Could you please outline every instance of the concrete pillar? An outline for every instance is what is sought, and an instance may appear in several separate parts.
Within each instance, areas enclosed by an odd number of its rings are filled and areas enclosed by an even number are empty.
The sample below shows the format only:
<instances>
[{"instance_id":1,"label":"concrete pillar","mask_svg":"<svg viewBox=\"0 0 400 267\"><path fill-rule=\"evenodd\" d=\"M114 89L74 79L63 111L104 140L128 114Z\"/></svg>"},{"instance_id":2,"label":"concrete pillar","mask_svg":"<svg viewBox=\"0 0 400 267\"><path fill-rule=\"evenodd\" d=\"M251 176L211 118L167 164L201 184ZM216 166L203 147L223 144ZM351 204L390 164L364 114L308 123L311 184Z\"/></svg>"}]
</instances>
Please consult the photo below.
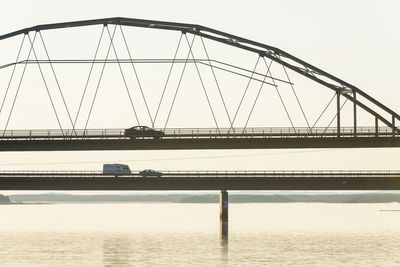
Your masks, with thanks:
<instances>
[{"instance_id":1,"label":"concrete pillar","mask_svg":"<svg viewBox=\"0 0 400 267\"><path fill-rule=\"evenodd\" d=\"M228 239L228 192L225 190L221 190L220 195L220 238L221 242L223 245L227 243Z\"/></svg>"},{"instance_id":2,"label":"concrete pillar","mask_svg":"<svg viewBox=\"0 0 400 267\"><path fill-rule=\"evenodd\" d=\"M228 221L228 192L225 190L221 190L220 195L220 220L223 221Z\"/></svg>"}]
</instances>

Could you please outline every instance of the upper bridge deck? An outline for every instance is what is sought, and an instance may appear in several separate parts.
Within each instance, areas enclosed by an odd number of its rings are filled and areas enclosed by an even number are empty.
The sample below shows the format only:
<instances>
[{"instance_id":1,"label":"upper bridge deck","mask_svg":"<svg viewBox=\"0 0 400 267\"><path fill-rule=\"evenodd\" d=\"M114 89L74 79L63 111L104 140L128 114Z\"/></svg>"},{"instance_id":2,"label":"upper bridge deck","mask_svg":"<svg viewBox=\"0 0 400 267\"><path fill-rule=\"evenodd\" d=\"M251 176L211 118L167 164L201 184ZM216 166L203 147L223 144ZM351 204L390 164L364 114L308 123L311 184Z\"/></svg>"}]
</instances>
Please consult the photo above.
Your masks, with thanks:
<instances>
[{"instance_id":1,"label":"upper bridge deck","mask_svg":"<svg viewBox=\"0 0 400 267\"><path fill-rule=\"evenodd\" d=\"M274 128L186 128L170 128L164 130L165 135L160 138L137 136L133 138L124 134L124 129L56 130L9 130L0 132L0 151L46 151L69 150L124 150L205 149L242 149L285 148L323 148L346 147L400 147L400 134L387 127L359 127L355 133L353 127L342 127L338 133L337 128L316 128L312 129L306 128L279 128Z\"/></svg>"}]
</instances>

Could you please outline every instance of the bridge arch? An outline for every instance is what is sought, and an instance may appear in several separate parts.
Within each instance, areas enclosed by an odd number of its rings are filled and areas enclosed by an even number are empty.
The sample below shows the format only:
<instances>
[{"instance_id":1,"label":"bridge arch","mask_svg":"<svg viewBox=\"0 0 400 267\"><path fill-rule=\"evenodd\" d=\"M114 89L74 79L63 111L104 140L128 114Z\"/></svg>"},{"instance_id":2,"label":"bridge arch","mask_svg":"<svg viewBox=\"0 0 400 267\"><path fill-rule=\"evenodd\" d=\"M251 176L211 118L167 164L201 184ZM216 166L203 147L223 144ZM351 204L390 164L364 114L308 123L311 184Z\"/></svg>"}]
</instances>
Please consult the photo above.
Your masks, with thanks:
<instances>
[{"instance_id":1,"label":"bridge arch","mask_svg":"<svg viewBox=\"0 0 400 267\"><path fill-rule=\"evenodd\" d=\"M338 117L337 121L338 132L340 128L340 98L343 97L353 103L354 107L354 133L356 136L357 126L357 119L356 106L361 108L376 118L376 126L378 121L380 121L392 129L393 134L400 132L395 122L400 120L400 115L359 88L321 69L286 52L278 48L254 41L238 36L200 25L151 20L137 19L118 17L77 21L39 25L19 30L9 33L0 36L0 41L20 35L27 35L31 32L38 32L65 28L91 26L94 25L117 25L155 29L178 31L184 34L188 33L241 49L257 54L261 57L269 59L319 84L336 92L337 96ZM364 102L357 98L359 96L363 97ZM379 113L376 109L380 109Z\"/></svg>"}]
</instances>

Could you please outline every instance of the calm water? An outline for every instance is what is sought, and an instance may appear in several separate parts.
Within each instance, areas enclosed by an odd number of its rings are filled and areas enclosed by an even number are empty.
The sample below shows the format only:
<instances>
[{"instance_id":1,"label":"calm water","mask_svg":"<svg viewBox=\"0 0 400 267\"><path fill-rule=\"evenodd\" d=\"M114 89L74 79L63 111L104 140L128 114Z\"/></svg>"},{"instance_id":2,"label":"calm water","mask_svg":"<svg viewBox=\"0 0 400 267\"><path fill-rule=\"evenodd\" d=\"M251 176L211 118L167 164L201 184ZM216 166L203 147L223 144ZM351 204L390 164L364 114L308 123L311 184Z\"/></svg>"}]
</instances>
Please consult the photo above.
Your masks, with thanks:
<instances>
[{"instance_id":1,"label":"calm water","mask_svg":"<svg viewBox=\"0 0 400 267\"><path fill-rule=\"evenodd\" d=\"M400 210L400 204L306 204L302 203L284 204L230 204L229 238L227 242L220 242L219 208L217 204L137 204L69 204L0 206L0 266L150 266L159 265L182 266L333 266L400 266L400 211L380 211L384 210Z\"/></svg>"}]
</instances>

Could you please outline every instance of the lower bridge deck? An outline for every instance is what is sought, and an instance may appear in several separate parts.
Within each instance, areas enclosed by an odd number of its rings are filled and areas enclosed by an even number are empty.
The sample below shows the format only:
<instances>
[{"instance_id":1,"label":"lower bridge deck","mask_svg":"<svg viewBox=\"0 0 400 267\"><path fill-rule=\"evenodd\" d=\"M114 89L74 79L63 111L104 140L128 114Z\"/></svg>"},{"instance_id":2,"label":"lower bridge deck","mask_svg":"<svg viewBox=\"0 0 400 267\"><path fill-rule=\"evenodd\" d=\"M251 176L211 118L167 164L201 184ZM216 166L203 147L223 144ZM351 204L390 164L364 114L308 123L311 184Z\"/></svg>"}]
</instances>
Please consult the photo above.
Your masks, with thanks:
<instances>
[{"instance_id":1,"label":"lower bridge deck","mask_svg":"<svg viewBox=\"0 0 400 267\"><path fill-rule=\"evenodd\" d=\"M161 177L153 176L142 177L139 173L133 173L129 175L106 175L99 172L34 172L6 171L0 173L0 190L400 190L400 171L264 171L173 171L163 172Z\"/></svg>"},{"instance_id":2,"label":"lower bridge deck","mask_svg":"<svg viewBox=\"0 0 400 267\"><path fill-rule=\"evenodd\" d=\"M318 148L364 148L387 147L400 147L400 137L361 137L357 138L351 137L318 137L300 138L212 138L190 139L172 139L164 138L159 140L147 139L138 139L134 140L128 139L100 139L65 139L59 140L55 139L43 140L34 139L18 140L0 140L0 151L71 151L94 150L174 150L197 149L295 149Z\"/></svg>"}]
</instances>

